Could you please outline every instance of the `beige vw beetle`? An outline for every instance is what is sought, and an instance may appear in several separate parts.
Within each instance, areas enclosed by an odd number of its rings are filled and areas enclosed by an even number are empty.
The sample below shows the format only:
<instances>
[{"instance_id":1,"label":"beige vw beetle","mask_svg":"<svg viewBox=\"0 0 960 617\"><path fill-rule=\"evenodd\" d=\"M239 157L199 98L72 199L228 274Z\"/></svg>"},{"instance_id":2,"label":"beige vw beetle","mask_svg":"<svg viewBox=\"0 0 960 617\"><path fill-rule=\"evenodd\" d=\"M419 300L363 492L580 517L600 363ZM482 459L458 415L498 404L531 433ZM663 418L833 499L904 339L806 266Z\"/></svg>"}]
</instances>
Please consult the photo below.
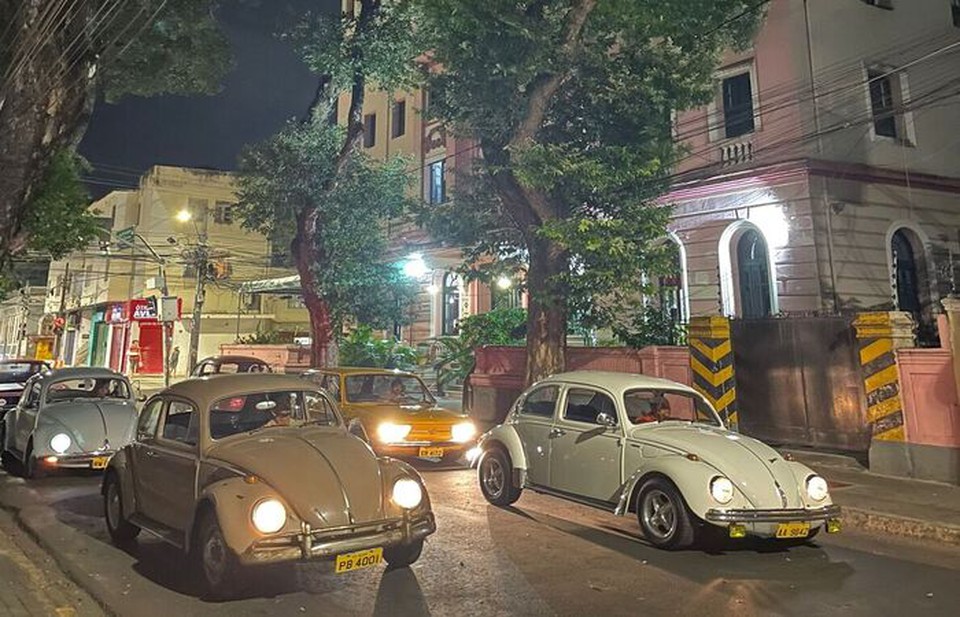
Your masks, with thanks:
<instances>
[{"instance_id":1,"label":"beige vw beetle","mask_svg":"<svg viewBox=\"0 0 960 617\"><path fill-rule=\"evenodd\" d=\"M755 439L727 430L711 405L693 389L675 382L632 374L583 371L555 375L532 386L520 396L503 424L484 434L480 439L479 480L482 493L494 505L507 505L517 500L524 488L607 509L621 516L634 511L645 537L658 548L687 547L709 531L719 531L735 539L751 535L795 540L814 537L823 527L830 533L839 531L839 507L832 504L825 480L806 466L787 458Z\"/></svg>"},{"instance_id":2,"label":"beige vw beetle","mask_svg":"<svg viewBox=\"0 0 960 617\"><path fill-rule=\"evenodd\" d=\"M141 412L135 441L121 450L110 460L102 487L107 528L115 544L131 542L142 529L194 555L210 594L221 597L231 594L239 566L313 559L331 559L338 574L386 562L400 568L418 560L425 538L437 529L430 503L420 475L407 464L390 458L378 458L364 441L348 430L330 396L301 379L279 375L243 375L191 379L172 386L149 399Z\"/></svg>"}]
</instances>

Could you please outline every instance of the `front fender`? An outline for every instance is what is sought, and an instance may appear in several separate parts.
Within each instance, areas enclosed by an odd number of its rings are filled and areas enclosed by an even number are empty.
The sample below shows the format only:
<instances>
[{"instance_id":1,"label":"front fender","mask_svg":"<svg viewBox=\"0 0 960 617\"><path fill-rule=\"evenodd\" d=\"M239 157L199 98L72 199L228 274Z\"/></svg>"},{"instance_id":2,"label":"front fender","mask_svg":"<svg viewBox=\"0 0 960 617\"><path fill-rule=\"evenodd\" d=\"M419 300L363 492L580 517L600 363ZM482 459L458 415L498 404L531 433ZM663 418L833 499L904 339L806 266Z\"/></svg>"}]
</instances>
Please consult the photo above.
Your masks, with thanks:
<instances>
[{"instance_id":1,"label":"front fender","mask_svg":"<svg viewBox=\"0 0 960 617\"><path fill-rule=\"evenodd\" d=\"M720 474L714 468L700 460L692 460L681 454L671 454L645 460L645 464L631 475L621 488L620 499L614 514L623 516L634 510L637 492L646 480L653 476L663 476L672 482L680 492L691 512L703 520L707 509L721 506L712 499L709 486L711 479ZM733 501L723 507L747 507L745 498L737 492Z\"/></svg>"},{"instance_id":2,"label":"front fender","mask_svg":"<svg viewBox=\"0 0 960 617\"><path fill-rule=\"evenodd\" d=\"M525 472L529 468L521 438L514 427L508 423L497 426L483 434L478 440L478 446L483 452L492 447L499 447L505 450L510 457L514 470Z\"/></svg>"},{"instance_id":3,"label":"front fender","mask_svg":"<svg viewBox=\"0 0 960 617\"><path fill-rule=\"evenodd\" d=\"M249 482L242 477L230 477L213 483L205 487L199 496L197 504L185 535L185 549L190 552L200 514L208 508L216 516L221 532L228 547L239 555L245 553L253 543L267 536L254 529L252 519L252 512L255 505L262 500L269 498L278 499L287 510L287 522L274 536L300 532L300 521L296 514L277 491L262 481Z\"/></svg>"}]
</instances>

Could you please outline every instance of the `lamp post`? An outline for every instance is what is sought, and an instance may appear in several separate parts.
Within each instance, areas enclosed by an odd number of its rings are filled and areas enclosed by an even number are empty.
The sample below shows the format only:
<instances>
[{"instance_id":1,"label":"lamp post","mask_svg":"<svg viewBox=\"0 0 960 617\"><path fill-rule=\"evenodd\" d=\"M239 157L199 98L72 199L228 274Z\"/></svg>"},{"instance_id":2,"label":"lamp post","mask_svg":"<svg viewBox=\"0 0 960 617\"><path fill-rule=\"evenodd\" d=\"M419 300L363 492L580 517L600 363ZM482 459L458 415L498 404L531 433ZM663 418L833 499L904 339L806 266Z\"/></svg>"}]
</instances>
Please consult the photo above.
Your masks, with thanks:
<instances>
[{"instance_id":1,"label":"lamp post","mask_svg":"<svg viewBox=\"0 0 960 617\"><path fill-rule=\"evenodd\" d=\"M209 212L205 206L198 230L198 244L191 257L196 273L196 284L188 358L188 373L192 373L198 361L198 354L200 331L200 322L202 315L202 308L205 298L205 286L209 262L209 252L207 244L207 236ZM181 222L190 222L193 218L193 213L186 208L177 212L176 219Z\"/></svg>"}]
</instances>

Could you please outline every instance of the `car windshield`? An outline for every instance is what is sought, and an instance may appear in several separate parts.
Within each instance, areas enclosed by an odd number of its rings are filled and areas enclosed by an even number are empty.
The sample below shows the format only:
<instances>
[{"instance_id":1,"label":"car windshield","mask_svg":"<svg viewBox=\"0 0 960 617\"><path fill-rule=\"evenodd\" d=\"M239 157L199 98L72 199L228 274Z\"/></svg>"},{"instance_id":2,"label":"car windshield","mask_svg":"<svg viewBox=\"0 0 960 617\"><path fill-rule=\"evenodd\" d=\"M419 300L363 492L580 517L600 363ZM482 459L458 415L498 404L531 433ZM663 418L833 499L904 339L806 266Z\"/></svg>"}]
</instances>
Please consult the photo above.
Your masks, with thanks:
<instances>
[{"instance_id":1,"label":"car windshield","mask_svg":"<svg viewBox=\"0 0 960 617\"><path fill-rule=\"evenodd\" d=\"M210 407L210 433L212 439L219 439L263 428L278 427L297 427L311 425L340 426L340 418L331 403L319 393L311 391L297 391L285 390L252 393L227 397L217 401Z\"/></svg>"},{"instance_id":2,"label":"car windshield","mask_svg":"<svg viewBox=\"0 0 960 617\"><path fill-rule=\"evenodd\" d=\"M639 389L627 391L624 395L624 405L630 422L635 425L671 421L677 421L707 424L713 426L720 426L720 421L712 407L699 395L682 391Z\"/></svg>"},{"instance_id":3,"label":"car windshield","mask_svg":"<svg viewBox=\"0 0 960 617\"><path fill-rule=\"evenodd\" d=\"M29 377L43 368L42 364L26 362L6 362L0 364L0 383L21 382L26 381Z\"/></svg>"},{"instance_id":4,"label":"car windshield","mask_svg":"<svg viewBox=\"0 0 960 617\"><path fill-rule=\"evenodd\" d=\"M131 399L129 385L124 378L101 377L99 378L72 378L58 381L49 386L46 396L46 403L53 403L67 400L82 399L111 399L126 400Z\"/></svg>"},{"instance_id":5,"label":"car windshield","mask_svg":"<svg viewBox=\"0 0 960 617\"><path fill-rule=\"evenodd\" d=\"M346 388L346 399L350 402L370 402L392 404L433 404L435 400L421 380L415 376L409 375L374 374L348 375L345 380Z\"/></svg>"}]
</instances>

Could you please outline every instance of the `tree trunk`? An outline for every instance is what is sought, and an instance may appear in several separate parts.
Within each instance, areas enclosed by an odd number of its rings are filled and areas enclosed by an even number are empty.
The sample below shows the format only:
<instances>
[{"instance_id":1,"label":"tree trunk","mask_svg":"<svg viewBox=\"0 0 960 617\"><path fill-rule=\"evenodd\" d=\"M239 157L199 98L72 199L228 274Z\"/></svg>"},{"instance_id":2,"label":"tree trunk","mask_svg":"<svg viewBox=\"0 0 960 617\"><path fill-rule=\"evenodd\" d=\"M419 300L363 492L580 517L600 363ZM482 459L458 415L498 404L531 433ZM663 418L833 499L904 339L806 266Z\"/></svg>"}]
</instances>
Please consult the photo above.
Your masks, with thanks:
<instances>
[{"instance_id":1,"label":"tree trunk","mask_svg":"<svg viewBox=\"0 0 960 617\"><path fill-rule=\"evenodd\" d=\"M323 367L328 365L331 344L334 335L329 306L325 299L318 294L312 267L317 261L316 249L314 243L316 228L316 209L307 207L298 216L298 228L291 247L301 282L301 288L303 299L309 315L311 330L311 367Z\"/></svg>"},{"instance_id":2,"label":"tree trunk","mask_svg":"<svg viewBox=\"0 0 960 617\"><path fill-rule=\"evenodd\" d=\"M567 321L566 306L566 295L553 278L563 274L567 267L567 258L562 249L554 242L538 238L530 238L527 242L529 253L529 269L527 273L527 282L529 295L527 329L527 356L526 379L527 386L554 373L564 371Z\"/></svg>"}]
</instances>

